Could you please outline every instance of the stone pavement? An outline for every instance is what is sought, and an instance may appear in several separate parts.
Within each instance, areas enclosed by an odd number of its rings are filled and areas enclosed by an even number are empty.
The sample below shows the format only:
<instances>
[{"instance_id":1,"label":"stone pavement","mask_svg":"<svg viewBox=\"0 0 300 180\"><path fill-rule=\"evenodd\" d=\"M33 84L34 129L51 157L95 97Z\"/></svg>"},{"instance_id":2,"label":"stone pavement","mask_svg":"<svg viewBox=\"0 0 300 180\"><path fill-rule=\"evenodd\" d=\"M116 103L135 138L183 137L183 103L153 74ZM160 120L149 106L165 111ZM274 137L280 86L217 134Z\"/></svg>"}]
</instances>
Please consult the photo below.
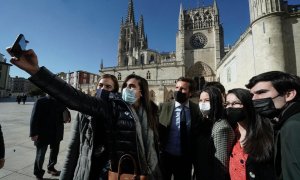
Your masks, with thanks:
<instances>
[{"instance_id":1,"label":"stone pavement","mask_svg":"<svg viewBox=\"0 0 300 180\"><path fill-rule=\"evenodd\" d=\"M4 166L0 171L0 180L32 180L36 178L33 174L33 170L35 155L35 147L33 143L29 137L29 130L30 118L33 105L33 102L27 102L25 105L14 102L0 102L0 121L4 138L5 148L5 162ZM66 152L66 147L68 146L70 134L71 125L72 123L65 124L64 139L60 144L60 150L58 158L58 162L55 168L60 171L63 165ZM51 176L46 172L43 179L59 179L59 177ZM45 159L44 165L44 169L48 169L47 168L49 153L49 147ZM77 112L71 110L72 120L73 121Z\"/></svg>"}]
</instances>

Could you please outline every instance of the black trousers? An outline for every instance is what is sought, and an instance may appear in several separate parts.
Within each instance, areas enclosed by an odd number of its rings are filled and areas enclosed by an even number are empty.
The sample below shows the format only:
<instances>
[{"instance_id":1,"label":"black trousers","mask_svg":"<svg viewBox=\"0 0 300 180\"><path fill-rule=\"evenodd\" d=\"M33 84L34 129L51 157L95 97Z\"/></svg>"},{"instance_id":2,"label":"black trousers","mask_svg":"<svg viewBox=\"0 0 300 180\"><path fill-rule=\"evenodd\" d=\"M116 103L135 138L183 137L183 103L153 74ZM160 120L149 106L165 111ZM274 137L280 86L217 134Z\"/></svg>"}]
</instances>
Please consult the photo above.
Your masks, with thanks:
<instances>
[{"instance_id":1,"label":"black trousers","mask_svg":"<svg viewBox=\"0 0 300 180\"><path fill-rule=\"evenodd\" d=\"M48 146L47 144L43 145L40 145L40 144L36 146L36 155L34 167L34 175L38 177L43 177L45 170L43 170L43 165L45 157L45 156ZM58 143L54 143L50 144L50 153L48 167L47 165L48 170L52 170L57 162L58 153L59 153L60 142L56 142Z\"/></svg>"},{"instance_id":2,"label":"black trousers","mask_svg":"<svg viewBox=\"0 0 300 180\"><path fill-rule=\"evenodd\" d=\"M192 165L191 161L187 158L182 156L175 156L165 152L161 155L161 168L164 178L164 180L171 180L172 174L175 180L190 180L191 178Z\"/></svg>"}]
</instances>

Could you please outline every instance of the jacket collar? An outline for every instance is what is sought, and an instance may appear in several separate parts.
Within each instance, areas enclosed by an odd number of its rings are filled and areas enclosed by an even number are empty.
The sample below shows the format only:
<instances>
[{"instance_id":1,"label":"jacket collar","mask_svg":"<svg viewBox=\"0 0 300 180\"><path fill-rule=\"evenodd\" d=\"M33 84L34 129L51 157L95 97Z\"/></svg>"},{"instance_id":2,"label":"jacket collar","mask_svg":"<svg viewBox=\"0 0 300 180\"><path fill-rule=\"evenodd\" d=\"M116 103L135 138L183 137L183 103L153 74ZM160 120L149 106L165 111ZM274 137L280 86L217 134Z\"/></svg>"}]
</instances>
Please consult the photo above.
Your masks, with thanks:
<instances>
[{"instance_id":1,"label":"jacket collar","mask_svg":"<svg viewBox=\"0 0 300 180\"><path fill-rule=\"evenodd\" d=\"M180 102L175 101L175 108L179 107L183 105L188 108L189 108L189 100L188 100L183 104L178 103Z\"/></svg>"},{"instance_id":2,"label":"jacket collar","mask_svg":"<svg viewBox=\"0 0 300 180\"><path fill-rule=\"evenodd\" d=\"M287 120L292 116L295 114L300 113L300 101L296 101L298 102L292 102L288 105L287 106L283 111L279 118L279 122L274 125L275 130L276 129L280 129L282 126L286 121Z\"/></svg>"}]
</instances>

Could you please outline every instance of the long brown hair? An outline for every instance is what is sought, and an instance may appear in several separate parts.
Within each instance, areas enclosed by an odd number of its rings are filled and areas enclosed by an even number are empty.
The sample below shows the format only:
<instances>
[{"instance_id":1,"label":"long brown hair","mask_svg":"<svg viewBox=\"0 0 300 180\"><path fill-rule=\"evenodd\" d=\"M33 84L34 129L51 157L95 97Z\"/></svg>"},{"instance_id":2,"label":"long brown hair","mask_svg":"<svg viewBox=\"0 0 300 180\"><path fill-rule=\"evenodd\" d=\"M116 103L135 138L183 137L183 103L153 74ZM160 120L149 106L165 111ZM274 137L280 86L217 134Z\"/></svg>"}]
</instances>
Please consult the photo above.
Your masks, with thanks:
<instances>
[{"instance_id":1,"label":"long brown hair","mask_svg":"<svg viewBox=\"0 0 300 180\"><path fill-rule=\"evenodd\" d=\"M266 161L271 159L273 154L273 144L274 146L273 137L273 130L269 119L262 118L256 114L252 101L252 95L249 90L238 88L228 90L228 94L234 94L241 102L245 111L247 116L246 121L247 126L246 129L246 133L244 145L244 151L252 156L257 161Z\"/></svg>"},{"instance_id":2,"label":"long brown hair","mask_svg":"<svg viewBox=\"0 0 300 180\"><path fill-rule=\"evenodd\" d=\"M133 78L137 80L140 87L141 92L142 96L140 98L141 104L147 113L148 124L150 128L154 131L155 135L157 135L157 122L158 122L157 118L157 114L153 111L155 107L153 107L155 104L151 102L150 97L149 89L147 80L143 78L140 76L133 74L127 76L123 84L122 83L122 87L121 91L127 86L127 82L128 80Z\"/></svg>"}]
</instances>

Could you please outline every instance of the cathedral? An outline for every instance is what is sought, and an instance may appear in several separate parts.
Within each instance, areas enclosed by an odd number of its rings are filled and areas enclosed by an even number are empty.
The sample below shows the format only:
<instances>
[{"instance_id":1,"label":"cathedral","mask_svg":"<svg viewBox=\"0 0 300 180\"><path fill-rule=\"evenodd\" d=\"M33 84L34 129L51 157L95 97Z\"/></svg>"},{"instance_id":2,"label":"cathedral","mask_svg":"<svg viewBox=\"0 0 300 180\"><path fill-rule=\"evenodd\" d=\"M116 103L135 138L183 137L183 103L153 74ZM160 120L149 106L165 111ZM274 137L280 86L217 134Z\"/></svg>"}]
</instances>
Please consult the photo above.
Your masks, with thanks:
<instances>
[{"instance_id":1,"label":"cathedral","mask_svg":"<svg viewBox=\"0 0 300 180\"><path fill-rule=\"evenodd\" d=\"M300 71L300 5L288 5L288 2L283 0L249 0L250 16L251 22L248 28L230 49L224 49L224 39L223 28L220 21L219 11L216 0L214 0L212 5L190 9L185 9L180 5L178 21L178 30L176 36L176 52L158 52L148 47L148 40L145 32L143 16L139 16L139 21L135 23L134 8L133 0L129 0L128 7L127 18L121 21L119 38L118 43L118 64L114 67L104 67L101 64L100 75L108 73L113 74L117 77L120 84L122 84L127 75L136 74L145 78L149 84L150 94L153 101L157 103L168 101L173 98L173 92L175 87L176 79L182 76L193 78L197 83L197 87L199 90L205 81L219 81L224 85L227 90L231 88L242 87L242 89L251 77L265 71L276 70L284 71L299 75Z\"/></svg>"}]
</instances>

